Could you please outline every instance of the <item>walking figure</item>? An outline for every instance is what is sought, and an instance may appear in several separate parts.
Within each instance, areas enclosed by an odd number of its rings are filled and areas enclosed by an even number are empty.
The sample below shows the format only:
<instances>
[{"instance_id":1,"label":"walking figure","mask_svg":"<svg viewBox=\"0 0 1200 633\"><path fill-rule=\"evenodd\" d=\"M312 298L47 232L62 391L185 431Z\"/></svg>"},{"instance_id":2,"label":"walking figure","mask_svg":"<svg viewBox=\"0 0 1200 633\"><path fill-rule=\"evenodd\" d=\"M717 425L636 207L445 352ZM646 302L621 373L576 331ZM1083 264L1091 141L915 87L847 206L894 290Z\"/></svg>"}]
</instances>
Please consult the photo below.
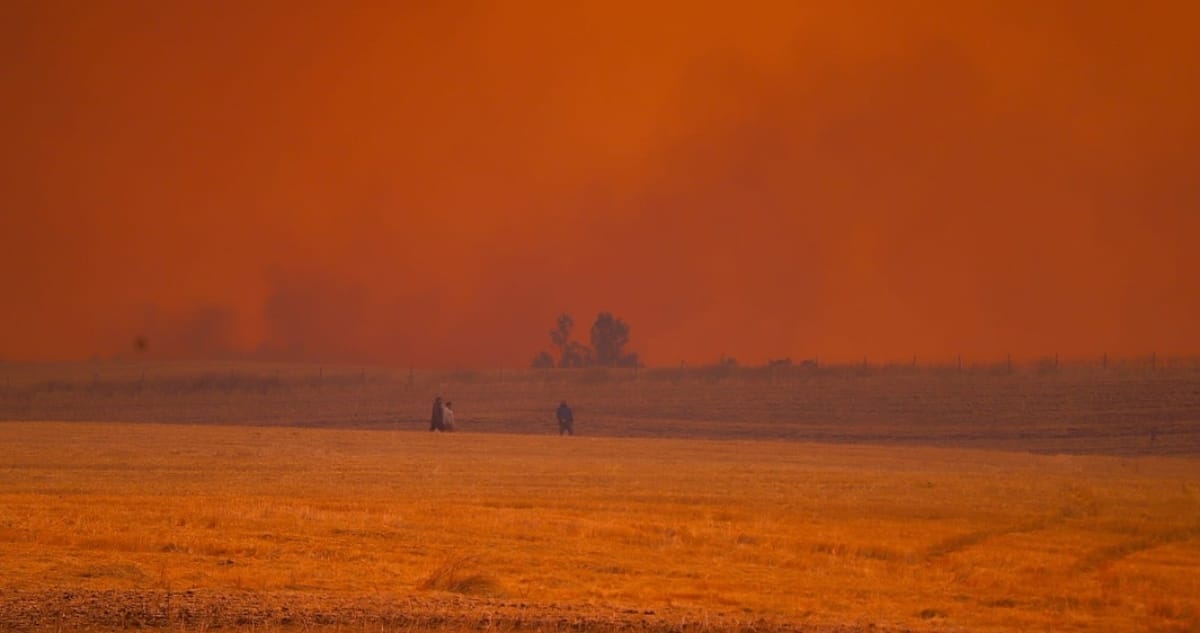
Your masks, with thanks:
<instances>
[{"instance_id":1,"label":"walking figure","mask_svg":"<svg viewBox=\"0 0 1200 633\"><path fill-rule=\"evenodd\" d=\"M573 435L573 412L564 399L560 404L556 412L556 416L558 424L560 435Z\"/></svg>"},{"instance_id":2,"label":"walking figure","mask_svg":"<svg viewBox=\"0 0 1200 633\"><path fill-rule=\"evenodd\" d=\"M432 409L430 431L444 431L444 426L443 422L444 418L444 409L441 396L438 396L434 398Z\"/></svg>"},{"instance_id":3,"label":"walking figure","mask_svg":"<svg viewBox=\"0 0 1200 633\"><path fill-rule=\"evenodd\" d=\"M447 432L451 432L455 430L455 415L450 401L446 401L443 408L443 430Z\"/></svg>"}]
</instances>

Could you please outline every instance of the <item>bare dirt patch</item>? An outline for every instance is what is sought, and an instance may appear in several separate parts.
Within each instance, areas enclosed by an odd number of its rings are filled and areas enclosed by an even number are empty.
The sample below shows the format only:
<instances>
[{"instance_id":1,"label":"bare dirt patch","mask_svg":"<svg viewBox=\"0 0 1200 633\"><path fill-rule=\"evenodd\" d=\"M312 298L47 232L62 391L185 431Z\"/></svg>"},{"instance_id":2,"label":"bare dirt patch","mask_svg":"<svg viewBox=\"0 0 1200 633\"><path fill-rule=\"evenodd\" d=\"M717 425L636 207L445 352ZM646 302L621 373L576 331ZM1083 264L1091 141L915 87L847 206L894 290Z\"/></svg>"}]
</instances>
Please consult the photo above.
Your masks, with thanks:
<instances>
[{"instance_id":1,"label":"bare dirt patch","mask_svg":"<svg viewBox=\"0 0 1200 633\"><path fill-rule=\"evenodd\" d=\"M227 629L248 630L312 629L375 630L628 631L662 632L689 631L810 631L830 633L864 630L854 625L817 625L801 627L786 621L747 616L738 617L720 612L699 614L687 611L573 604L541 604L452 596L434 598L415 596L346 596L273 593L222 593L207 591L62 591L37 593L0 591L0 631L124 630L150 628L193 630Z\"/></svg>"}]
</instances>

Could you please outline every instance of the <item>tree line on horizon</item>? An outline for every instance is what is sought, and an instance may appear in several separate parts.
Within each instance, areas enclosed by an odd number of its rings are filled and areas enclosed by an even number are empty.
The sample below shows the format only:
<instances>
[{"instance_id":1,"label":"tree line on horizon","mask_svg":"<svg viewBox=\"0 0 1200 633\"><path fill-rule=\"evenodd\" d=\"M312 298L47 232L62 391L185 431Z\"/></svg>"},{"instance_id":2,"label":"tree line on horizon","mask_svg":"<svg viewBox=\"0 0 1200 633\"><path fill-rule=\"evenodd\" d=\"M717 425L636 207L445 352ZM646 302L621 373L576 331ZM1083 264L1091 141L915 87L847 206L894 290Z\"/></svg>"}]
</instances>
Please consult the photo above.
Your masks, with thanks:
<instances>
[{"instance_id":1,"label":"tree line on horizon","mask_svg":"<svg viewBox=\"0 0 1200 633\"><path fill-rule=\"evenodd\" d=\"M572 338L571 334L575 324L573 317L564 311L557 319L555 328L549 331L551 343L557 354L557 358L550 352L544 350L535 355L531 362L531 367L541 369L562 368L609 367L640 367L640 358L636 352L626 352L624 348L629 342L630 326L610 312L599 312L589 332L590 346Z\"/></svg>"}]
</instances>

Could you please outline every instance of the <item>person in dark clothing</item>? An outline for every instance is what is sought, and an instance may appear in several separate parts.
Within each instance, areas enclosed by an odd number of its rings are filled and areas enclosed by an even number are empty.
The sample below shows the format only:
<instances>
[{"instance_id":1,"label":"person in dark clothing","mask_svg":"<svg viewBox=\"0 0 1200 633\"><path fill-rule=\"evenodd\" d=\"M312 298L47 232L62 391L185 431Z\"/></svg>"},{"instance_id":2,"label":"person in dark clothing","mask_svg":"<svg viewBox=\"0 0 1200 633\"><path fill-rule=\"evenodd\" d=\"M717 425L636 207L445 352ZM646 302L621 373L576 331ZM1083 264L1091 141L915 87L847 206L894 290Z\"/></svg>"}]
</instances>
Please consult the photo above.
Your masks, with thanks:
<instances>
[{"instance_id":1,"label":"person in dark clothing","mask_svg":"<svg viewBox=\"0 0 1200 633\"><path fill-rule=\"evenodd\" d=\"M559 406L556 412L556 416L558 423L560 435L573 435L573 413L566 401L562 401Z\"/></svg>"},{"instance_id":2,"label":"person in dark clothing","mask_svg":"<svg viewBox=\"0 0 1200 633\"><path fill-rule=\"evenodd\" d=\"M443 422L444 418L442 399L440 396L436 396L433 402L431 420L430 431L445 431Z\"/></svg>"}]
</instances>

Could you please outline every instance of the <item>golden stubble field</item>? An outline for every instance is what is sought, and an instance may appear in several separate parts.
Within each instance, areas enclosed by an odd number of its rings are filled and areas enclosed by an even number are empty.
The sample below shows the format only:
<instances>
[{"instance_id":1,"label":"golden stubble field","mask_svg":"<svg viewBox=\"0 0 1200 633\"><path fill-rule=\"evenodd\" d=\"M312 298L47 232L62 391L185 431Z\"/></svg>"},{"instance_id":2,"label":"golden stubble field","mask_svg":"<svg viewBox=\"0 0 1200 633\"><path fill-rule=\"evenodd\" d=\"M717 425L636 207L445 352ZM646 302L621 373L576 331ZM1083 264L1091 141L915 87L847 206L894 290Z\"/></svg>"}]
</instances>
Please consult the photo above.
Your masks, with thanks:
<instances>
[{"instance_id":1,"label":"golden stubble field","mask_svg":"<svg viewBox=\"0 0 1200 633\"><path fill-rule=\"evenodd\" d=\"M1055 455L939 448L770 441L578 437L489 433L432 434L420 431L68 422L4 422L0 424L0 622L5 630L117 630L151 627L182 631L385 630L697 630L1200 631L1200 462L1182 458Z\"/></svg>"}]
</instances>

